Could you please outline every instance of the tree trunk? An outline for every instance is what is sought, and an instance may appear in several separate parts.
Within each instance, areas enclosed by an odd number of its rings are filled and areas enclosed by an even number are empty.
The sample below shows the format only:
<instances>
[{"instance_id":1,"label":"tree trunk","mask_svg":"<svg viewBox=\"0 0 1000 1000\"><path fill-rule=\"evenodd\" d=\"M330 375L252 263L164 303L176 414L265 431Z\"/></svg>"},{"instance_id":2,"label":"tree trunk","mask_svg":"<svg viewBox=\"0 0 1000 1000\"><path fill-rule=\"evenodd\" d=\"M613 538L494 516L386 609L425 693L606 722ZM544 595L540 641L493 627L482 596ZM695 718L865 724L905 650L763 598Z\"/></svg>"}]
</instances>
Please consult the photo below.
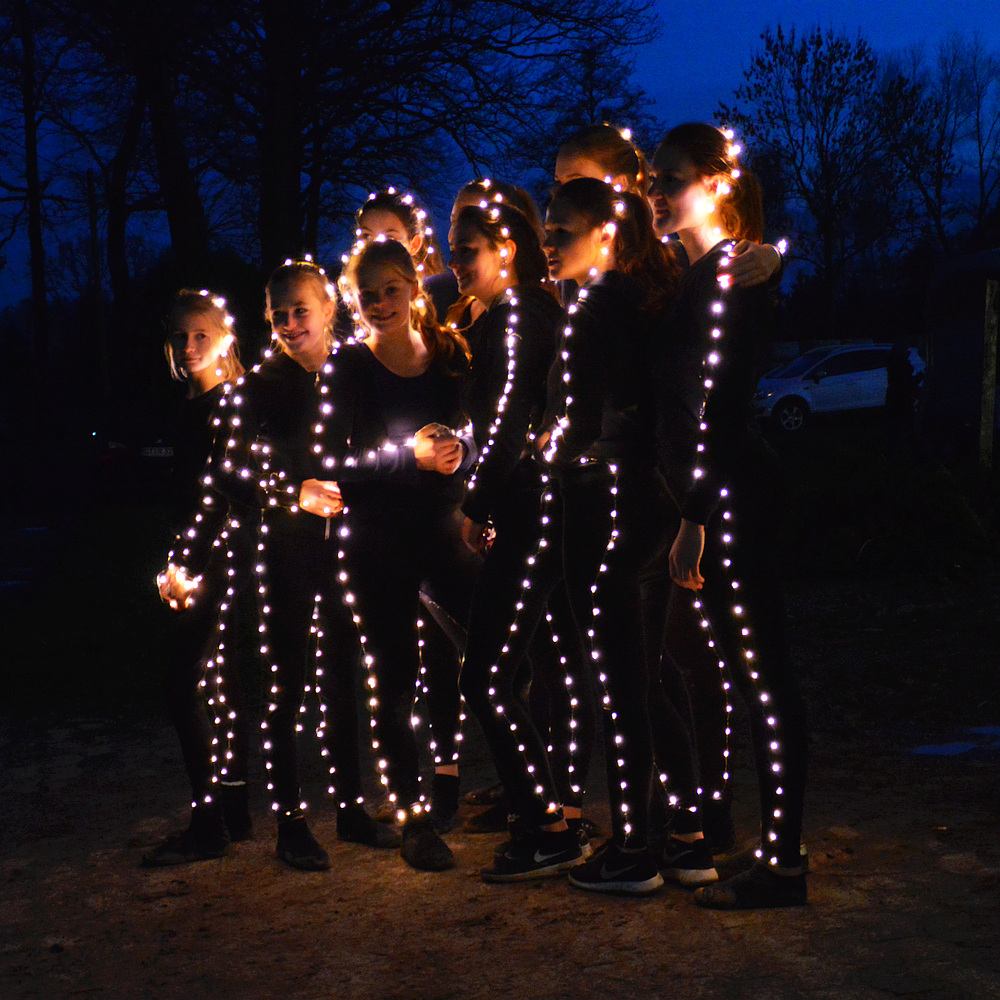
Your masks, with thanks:
<instances>
[{"instance_id":1,"label":"tree trunk","mask_svg":"<svg viewBox=\"0 0 1000 1000\"><path fill-rule=\"evenodd\" d=\"M152 139L156 157L160 186L164 201L178 281L183 284L201 283L208 250L208 228L197 180L193 173L178 120L173 93L174 80L165 54L157 53L143 69L140 87L147 104Z\"/></svg>"},{"instance_id":2,"label":"tree trunk","mask_svg":"<svg viewBox=\"0 0 1000 1000\"><path fill-rule=\"evenodd\" d=\"M36 89L36 72L34 34L27 0L16 0L14 14L17 31L22 43L21 90L25 152L25 176L29 247L29 260L31 284L32 321L36 362L43 371L48 365L50 346L50 327L47 297L45 252L42 229L42 191L38 155L38 97Z\"/></svg>"},{"instance_id":3,"label":"tree trunk","mask_svg":"<svg viewBox=\"0 0 1000 1000\"><path fill-rule=\"evenodd\" d=\"M990 278L987 282L986 293L981 410L979 457L980 465L986 469L993 469L993 458L996 396L998 321L1000 321L1000 281Z\"/></svg>"},{"instance_id":4,"label":"tree trunk","mask_svg":"<svg viewBox=\"0 0 1000 1000\"><path fill-rule=\"evenodd\" d=\"M268 272L290 256L301 256L303 249L303 225L300 181L303 163L301 82L305 25L301 24L301 8L296 4L288 5L282 0L263 0L262 13L264 30L261 117L258 145L260 164L260 197L258 213L262 266Z\"/></svg>"},{"instance_id":5,"label":"tree trunk","mask_svg":"<svg viewBox=\"0 0 1000 1000\"><path fill-rule=\"evenodd\" d=\"M129 111L118 147L110 164L107 197L108 209L107 232L107 257L112 297L117 306L126 304L131 294L131 279L127 255L126 228L130 212L128 204L128 177L138 146L144 115L144 108L139 100L135 99Z\"/></svg>"}]
</instances>

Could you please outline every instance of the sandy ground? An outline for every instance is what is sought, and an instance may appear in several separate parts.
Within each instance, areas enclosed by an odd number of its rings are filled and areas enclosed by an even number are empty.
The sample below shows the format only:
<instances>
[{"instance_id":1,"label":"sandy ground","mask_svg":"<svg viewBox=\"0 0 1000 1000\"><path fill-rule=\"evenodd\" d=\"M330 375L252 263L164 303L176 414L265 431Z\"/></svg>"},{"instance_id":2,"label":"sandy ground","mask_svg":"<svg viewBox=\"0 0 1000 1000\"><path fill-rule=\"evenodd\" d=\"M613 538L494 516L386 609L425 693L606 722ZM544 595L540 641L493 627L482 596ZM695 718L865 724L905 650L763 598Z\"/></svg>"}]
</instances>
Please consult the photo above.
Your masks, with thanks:
<instances>
[{"instance_id":1,"label":"sandy ground","mask_svg":"<svg viewBox=\"0 0 1000 1000\"><path fill-rule=\"evenodd\" d=\"M996 688L982 689L979 702L954 679L963 668L996 674L996 587L948 588L924 586L805 589L792 604L794 635L815 722L805 837L810 857L810 906L782 911L718 913L698 909L684 890L670 887L644 899L604 897L575 890L562 879L512 886L487 886L477 877L502 835L447 834L458 864L442 875L413 872L395 855L336 842L331 811L312 788L314 830L331 852L332 869L324 873L294 873L273 858L273 825L259 793L254 796L257 836L218 861L150 872L136 866L143 849L184 822L185 785L172 731L158 719L0 720L2 827L0 831L0 1000L20 998L396 998L662 998L864 1000L894 997L959 1000L1000 997L1000 816L997 775L1000 756ZM755 824L752 775L742 764L736 768L739 831L749 837ZM466 789L491 777L481 739L471 725L463 782ZM588 812L607 826L607 800L595 773Z\"/></svg>"}]
</instances>

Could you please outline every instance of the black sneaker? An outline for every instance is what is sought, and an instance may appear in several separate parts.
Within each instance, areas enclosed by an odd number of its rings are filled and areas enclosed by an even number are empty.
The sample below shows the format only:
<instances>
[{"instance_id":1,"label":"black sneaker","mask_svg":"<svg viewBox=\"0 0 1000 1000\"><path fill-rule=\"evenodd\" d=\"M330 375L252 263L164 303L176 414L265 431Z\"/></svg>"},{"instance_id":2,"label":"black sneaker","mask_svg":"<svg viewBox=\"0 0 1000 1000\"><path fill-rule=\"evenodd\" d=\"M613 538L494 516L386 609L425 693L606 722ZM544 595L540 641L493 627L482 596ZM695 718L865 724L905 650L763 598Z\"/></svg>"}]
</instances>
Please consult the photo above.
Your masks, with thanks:
<instances>
[{"instance_id":1,"label":"black sneaker","mask_svg":"<svg viewBox=\"0 0 1000 1000\"><path fill-rule=\"evenodd\" d=\"M499 857L508 851L514 844L531 838L539 828L513 813L507 816L508 821L507 826L509 838L494 848L494 856Z\"/></svg>"},{"instance_id":2,"label":"black sneaker","mask_svg":"<svg viewBox=\"0 0 1000 1000\"><path fill-rule=\"evenodd\" d=\"M496 803L479 813L469 818L466 822L464 828L467 832L476 834L501 832L508 828L508 811L503 801Z\"/></svg>"},{"instance_id":3,"label":"black sneaker","mask_svg":"<svg viewBox=\"0 0 1000 1000\"><path fill-rule=\"evenodd\" d=\"M230 841L221 813L216 807L200 806L194 809L188 829L170 836L163 842L145 853L141 863L143 867L163 867L219 858L226 854Z\"/></svg>"},{"instance_id":4,"label":"black sneaker","mask_svg":"<svg viewBox=\"0 0 1000 1000\"><path fill-rule=\"evenodd\" d=\"M493 867L481 871L483 881L490 883L502 883L523 881L555 875L579 864L583 859L577 836L572 830L554 832L535 830L530 836L515 838L508 842L503 853L495 856Z\"/></svg>"},{"instance_id":5,"label":"black sneaker","mask_svg":"<svg viewBox=\"0 0 1000 1000\"><path fill-rule=\"evenodd\" d=\"M452 868L455 863L453 853L428 820L412 821L405 826L402 833L401 857L412 867L419 870L439 872Z\"/></svg>"},{"instance_id":6,"label":"black sneaker","mask_svg":"<svg viewBox=\"0 0 1000 1000\"><path fill-rule=\"evenodd\" d=\"M765 862L759 861L749 869L725 881L699 889L694 894L695 901L700 907L723 910L744 909L779 908L807 905L806 874L780 875L772 871Z\"/></svg>"},{"instance_id":7,"label":"black sneaker","mask_svg":"<svg viewBox=\"0 0 1000 1000\"><path fill-rule=\"evenodd\" d=\"M304 817L299 817L278 822L276 857L295 869L307 871L320 871L330 869L329 855L317 842L309 829Z\"/></svg>"},{"instance_id":8,"label":"black sneaker","mask_svg":"<svg viewBox=\"0 0 1000 1000\"><path fill-rule=\"evenodd\" d=\"M594 853L589 842L603 835L599 826L593 821L585 817L567 819L567 823L570 829L576 833L583 858L588 858Z\"/></svg>"},{"instance_id":9,"label":"black sneaker","mask_svg":"<svg viewBox=\"0 0 1000 1000\"><path fill-rule=\"evenodd\" d=\"M394 802L386 794L372 809L373 818L378 822L383 823L391 823L396 821L398 808Z\"/></svg>"},{"instance_id":10,"label":"black sneaker","mask_svg":"<svg viewBox=\"0 0 1000 1000\"><path fill-rule=\"evenodd\" d=\"M398 848L401 843L401 837L393 827L374 821L361 804L354 804L338 809L336 825L338 840L356 843L375 848Z\"/></svg>"},{"instance_id":11,"label":"black sneaker","mask_svg":"<svg viewBox=\"0 0 1000 1000\"><path fill-rule=\"evenodd\" d=\"M466 804L474 806L489 806L502 801L504 797L504 791L502 783L498 781L490 785L478 788L466 793L463 800Z\"/></svg>"},{"instance_id":12,"label":"black sneaker","mask_svg":"<svg viewBox=\"0 0 1000 1000\"><path fill-rule=\"evenodd\" d=\"M706 840L700 839L689 843L670 836L657 853L657 866L661 875L684 886L693 887L704 885L718 881L718 875Z\"/></svg>"},{"instance_id":13,"label":"black sneaker","mask_svg":"<svg viewBox=\"0 0 1000 1000\"><path fill-rule=\"evenodd\" d=\"M658 872L653 852L647 849L636 851L624 851L612 841L608 842L585 863L576 866L569 874L569 882L578 888L593 891L633 894L647 894L663 886L663 879Z\"/></svg>"},{"instance_id":14,"label":"black sneaker","mask_svg":"<svg viewBox=\"0 0 1000 1000\"><path fill-rule=\"evenodd\" d=\"M741 849L730 853L715 857L715 863L721 879L725 880L743 872L754 866L758 861L758 845L757 841L752 841ZM805 843L800 843L799 856L799 867L805 872L809 872L809 857Z\"/></svg>"}]
</instances>

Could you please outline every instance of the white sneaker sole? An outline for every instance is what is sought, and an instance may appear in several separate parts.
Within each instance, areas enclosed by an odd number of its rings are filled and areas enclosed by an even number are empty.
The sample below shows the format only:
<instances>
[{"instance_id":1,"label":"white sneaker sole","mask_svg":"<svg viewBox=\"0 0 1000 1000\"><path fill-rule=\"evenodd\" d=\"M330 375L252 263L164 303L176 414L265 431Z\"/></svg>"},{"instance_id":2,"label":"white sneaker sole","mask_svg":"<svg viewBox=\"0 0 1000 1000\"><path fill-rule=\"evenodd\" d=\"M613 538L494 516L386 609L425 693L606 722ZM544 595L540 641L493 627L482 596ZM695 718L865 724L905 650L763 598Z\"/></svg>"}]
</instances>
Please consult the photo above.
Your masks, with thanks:
<instances>
[{"instance_id":1,"label":"white sneaker sole","mask_svg":"<svg viewBox=\"0 0 1000 1000\"><path fill-rule=\"evenodd\" d=\"M664 885L664 880L659 874L644 881L613 881L595 882L576 880L571 871L568 880L571 884L578 888L590 891L620 893L635 895L647 894L655 891Z\"/></svg>"},{"instance_id":2,"label":"white sneaker sole","mask_svg":"<svg viewBox=\"0 0 1000 1000\"><path fill-rule=\"evenodd\" d=\"M674 868L672 869L661 869L661 875L665 878L678 883L683 886L692 888L719 882L719 876L715 868L707 869L684 869Z\"/></svg>"}]
</instances>

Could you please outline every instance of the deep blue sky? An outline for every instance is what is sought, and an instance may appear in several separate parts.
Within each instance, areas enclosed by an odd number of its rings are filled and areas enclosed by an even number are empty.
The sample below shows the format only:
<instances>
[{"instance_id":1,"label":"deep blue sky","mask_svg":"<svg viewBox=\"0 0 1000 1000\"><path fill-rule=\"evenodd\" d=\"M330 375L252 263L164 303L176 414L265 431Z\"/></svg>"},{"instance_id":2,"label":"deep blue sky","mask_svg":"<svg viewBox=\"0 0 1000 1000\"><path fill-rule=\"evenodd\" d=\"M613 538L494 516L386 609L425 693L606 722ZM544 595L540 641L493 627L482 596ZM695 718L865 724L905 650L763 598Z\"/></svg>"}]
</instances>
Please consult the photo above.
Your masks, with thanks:
<instances>
[{"instance_id":1,"label":"deep blue sky","mask_svg":"<svg viewBox=\"0 0 1000 1000\"><path fill-rule=\"evenodd\" d=\"M640 84L657 100L656 111L669 125L691 120L712 120L719 100L730 100L754 51L760 46L759 36L766 27L795 27L800 31L816 26L856 33L859 29L878 53L890 52L923 42L931 53L937 41L952 32L980 33L988 50L1000 51L1000 3L996 0L769 0L717 0L713 3L658 0L663 30L660 40L645 49L636 61Z\"/></svg>"},{"instance_id":2,"label":"deep blue sky","mask_svg":"<svg viewBox=\"0 0 1000 1000\"><path fill-rule=\"evenodd\" d=\"M719 100L730 100L765 28L780 25L804 30L817 25L855 33L860 30L880 54L923 43L931 53L937 41L954 31L965 33L980 32L987 49L1000 53L1000 0L785 0L717 0L713 3L658 0L663 30L660 39L640 52L637 59L638 81L656 101L656 111L669 125L691 120L712 120ZM26 247L22 239L7 246L9 265L0 272L0 307L28 293ZM55 240L50 239L50 253L55 256Z\"/></svg>"}]
</instances>

